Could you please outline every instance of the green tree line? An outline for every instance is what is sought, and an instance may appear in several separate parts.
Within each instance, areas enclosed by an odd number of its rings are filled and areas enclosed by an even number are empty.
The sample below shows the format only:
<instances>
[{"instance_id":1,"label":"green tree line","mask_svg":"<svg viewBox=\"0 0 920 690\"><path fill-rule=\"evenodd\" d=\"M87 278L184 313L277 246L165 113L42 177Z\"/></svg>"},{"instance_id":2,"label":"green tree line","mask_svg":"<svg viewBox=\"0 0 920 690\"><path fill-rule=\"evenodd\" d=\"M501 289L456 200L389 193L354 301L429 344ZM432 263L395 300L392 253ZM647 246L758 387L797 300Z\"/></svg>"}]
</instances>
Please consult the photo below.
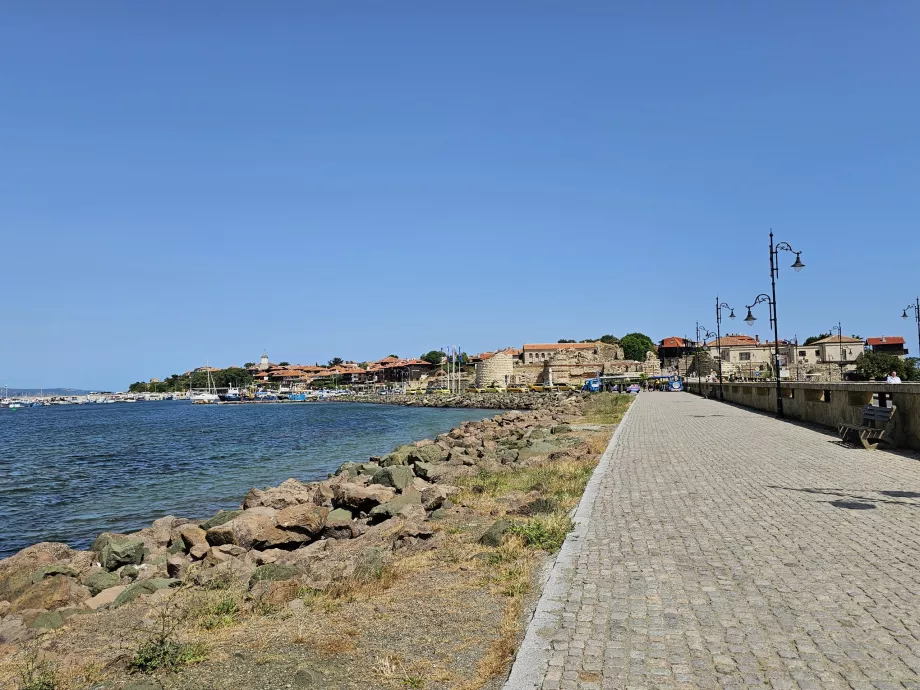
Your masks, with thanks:
<instances>
[{"instance_id":1,"label":"green tree line","mask_svg":"<svg viewBox=\"0 0 920 690\"><path fill-rule=\"evenodd\" d=\"M158 383L152 383L141 381L133 383L129 386L129 392L140 393L147 391L154 392L179 392L188 391L190 387L197 389L204 389L208 387L208 372L192 372L191 376L174 374ZM241 387L249 386L253 379L249 371L238 367L232 367L211 373L211 385L216 388Z\"/></svg>"}]
</instances>

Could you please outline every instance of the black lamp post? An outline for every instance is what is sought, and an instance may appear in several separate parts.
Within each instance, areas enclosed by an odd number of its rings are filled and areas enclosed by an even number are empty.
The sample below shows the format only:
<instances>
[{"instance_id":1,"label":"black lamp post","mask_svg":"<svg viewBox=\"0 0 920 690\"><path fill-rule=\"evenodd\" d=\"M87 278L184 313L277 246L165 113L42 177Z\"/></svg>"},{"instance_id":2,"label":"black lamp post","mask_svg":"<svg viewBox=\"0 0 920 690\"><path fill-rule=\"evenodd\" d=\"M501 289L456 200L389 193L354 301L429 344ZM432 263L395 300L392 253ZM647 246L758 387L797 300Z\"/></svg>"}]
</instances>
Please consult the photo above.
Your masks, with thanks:
<instances>
[{"instance_id":1,"label":"black lamp post","mask_svg":"<svg viewBox=\"0 0 920 690\"><path fill-rule=\"evenodd\" d=\"M840 321L837 326L830 329L832 335L835 331L838 335L838 340L839 356L840 360L839 363L841 375L841 381L843 378L844 354L844 350L842 344L842 326Z\"/></svg>"},{"instance_id":2,"label":"black lamp post","mask_svg":"<svg viewBox=\"0 0 920 690\"><path fill-rule=\"evenodd\" d=\"M777 383L777 418L784 418L780 380L781 376L779 352L778 326L775 283L779 273L778 259L779 251L787 251L796 255L795 262L790 266L797 272L801 271L805 266L800 257L801 252L794 250L788 242L781 242L774 244L774 236L771 229L769 246L772 298L769 302L772 308L772 321L774 332L775 359ZM750 313L750 307L748 307L748 317L754 318ZM759 304L756 300L752 306Z\"/></svg>"},{"instance_id":3,"label":"black lamp post","mask_svg":"<svg viewBox=\"0 0 920 690\"><path fill-rule=\"evenodd\" d=\"M920 357L920 298L919 296L914 304L909 304L903 311L901 318L908 319L907 310L914 310L914 313L917 325L918 335L918 357Z\"/></svg>"},{"instance_id":4,"label":"black lamp post","mask_svg":"<svg viewBox=\"0 0 920 690\"><path fill-rule=\"evenodd\" d=\"M721 318L722 310L726 308L730 310L729 318L734 320L735 316L733 308L726 303L720 303L718 295L716 301L717 344L718 356L719 398L724 402L724 394L722 364L721 337Z\"/></svg>"},{"instance_id":5,"label":"black lamp post","mask_svg":"<svg viewBox=\"0 0 920 690\"><path fill-rule=\"evenodd\" d=\"M716 334L710 331L706 328L700 326L699 322L696 322L696 368L698 380L698 385L700 389L700 395L705 397L701 385L701 376L699 359L700 347L700 340L701 334L704 339L709 339L716 335Z\"/></svg>"},{"instance_id":6,"label":"black lamp post","mask_svg":"<svg viewBox=\"0 0 920 690\"><path fill-rule=\"evenodd\" d=\"M780 359L778 337L775 337L774 344L774 363L776 379L777 413L777 418L784 418L780 372ZM761 293L755 300L752 305L747 305L747 314L744 320L751 327L756 319L752 314L751 309L758 304L765 302L769 305L770 320L775 329L776 321L775 310L775 303L768 295Z\"/></svg>"}]
</instances>

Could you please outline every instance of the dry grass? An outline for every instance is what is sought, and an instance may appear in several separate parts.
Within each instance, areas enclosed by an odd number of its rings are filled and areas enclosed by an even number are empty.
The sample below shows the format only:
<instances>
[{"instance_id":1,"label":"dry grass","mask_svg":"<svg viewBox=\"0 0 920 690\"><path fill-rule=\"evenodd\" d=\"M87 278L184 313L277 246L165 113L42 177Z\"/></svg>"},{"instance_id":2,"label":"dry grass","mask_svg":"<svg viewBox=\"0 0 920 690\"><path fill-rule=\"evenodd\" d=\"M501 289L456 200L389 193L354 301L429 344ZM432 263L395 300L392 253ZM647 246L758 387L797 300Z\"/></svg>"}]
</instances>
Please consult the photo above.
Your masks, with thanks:
<instances>
[{"instance_id":1,"label":"dry grass","mask_svg":"<svg viewBox=\"0 0 920 690\"><path fill-rule=\"evenodd\" d=\"M589 397L585 403L584 416L586 422L598 424L618 424L633 400L632 395L608 393L599 393Z\"/></svg>"}]
</instances>

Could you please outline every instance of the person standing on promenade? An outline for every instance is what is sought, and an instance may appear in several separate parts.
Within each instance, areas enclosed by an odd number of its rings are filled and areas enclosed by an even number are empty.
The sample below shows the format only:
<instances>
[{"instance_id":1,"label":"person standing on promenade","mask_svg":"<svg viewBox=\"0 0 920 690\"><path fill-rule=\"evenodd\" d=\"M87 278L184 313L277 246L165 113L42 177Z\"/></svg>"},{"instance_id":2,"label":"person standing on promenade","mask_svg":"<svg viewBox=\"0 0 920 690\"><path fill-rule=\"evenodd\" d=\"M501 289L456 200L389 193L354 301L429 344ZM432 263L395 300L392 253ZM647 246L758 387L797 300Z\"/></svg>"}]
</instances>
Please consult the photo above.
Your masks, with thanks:
<instances>
[{"instance_id":1,"label":"person standing on promenade","mask_svg":"<svg viewBox=\"0 0 920 690\"><path fill-rule=\"evenodd\" d=\"M887 383L891 384L894 383L900 383L902 382L896 371L892 371L887 378Z\"/></svg>"}]
</instances>

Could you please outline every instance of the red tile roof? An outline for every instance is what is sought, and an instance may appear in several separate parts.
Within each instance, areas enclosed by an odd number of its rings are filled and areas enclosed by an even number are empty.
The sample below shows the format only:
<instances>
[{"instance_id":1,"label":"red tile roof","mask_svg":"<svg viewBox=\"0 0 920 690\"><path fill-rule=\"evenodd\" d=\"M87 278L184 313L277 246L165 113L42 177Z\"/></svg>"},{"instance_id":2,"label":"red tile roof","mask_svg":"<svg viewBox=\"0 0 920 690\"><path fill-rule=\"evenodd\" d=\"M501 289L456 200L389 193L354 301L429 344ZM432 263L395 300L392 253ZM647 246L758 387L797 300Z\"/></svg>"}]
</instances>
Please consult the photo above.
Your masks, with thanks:
<instances>
[{"instance_id":1,"label":"red tile roof","mask_svg":"<svg viewBox=\"0 0 920 690\"><path fill-rule=\"evenodd\" d=\"M905 344L905 339L900 336L883 336L879 337L871 337L867 339L867 343L871 346L880 345L901 345Z\"/></svg>"},{"instance_id":2,"label":"red tile roof","mask_svg":"<svg viewBox=\"0 0 920 690\"><path fill-rule=\"evenodd\" d=\"M523 351L532 350L551 350L574 349L594 349L597 345L593 342L586 343L560 343L538 344L523 344Z\"/></svg>"},{"instance_id":3,"label":"red tile roof","mask_svg":"<svg viewBox=\"0 0 920 690\"><path fill-rule=\"evenodd\" d=\"M753 346L762 345L765 343L760 343L753 337L745 335L733 335L729 336L722 336L721 341L721 347L738 346L743 346L748 345ZM719 339L707 342L707 346L715 347L719 347Z\"/></svg>"},{"instance_id":4,"label":"red tile roof","mask_svg":"<svg viewBox=\"0 0 920 690\"><path fill-rule=\"evenodd\" d=\"M662 340L659 347L666 348L680 348L685 347L685 342L682 338L676 337L667 337Z\"/></svg>"}]
</instances>

